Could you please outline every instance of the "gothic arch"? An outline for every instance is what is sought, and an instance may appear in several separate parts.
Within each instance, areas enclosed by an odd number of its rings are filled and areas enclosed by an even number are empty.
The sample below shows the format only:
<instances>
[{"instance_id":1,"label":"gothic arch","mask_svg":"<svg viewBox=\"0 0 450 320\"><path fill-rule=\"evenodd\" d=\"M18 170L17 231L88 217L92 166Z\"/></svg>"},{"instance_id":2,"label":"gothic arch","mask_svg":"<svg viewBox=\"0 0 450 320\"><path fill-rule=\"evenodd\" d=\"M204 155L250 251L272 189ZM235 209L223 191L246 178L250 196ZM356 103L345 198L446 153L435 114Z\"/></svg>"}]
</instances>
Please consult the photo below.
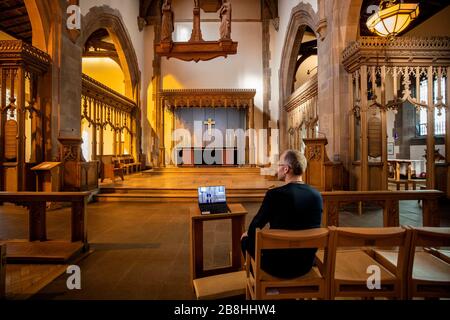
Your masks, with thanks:
<instances>
[{"instance_id":1,"label":"gothic arch","mask_svg":"<svg viewBox=\"0 0 450 320\"><path fill-rule=\"evenodd\" d=\"M344 46L348 45L349 43L358 39L359 35L358 36L359 28L359 24L361 9L364 0L342 0L341 11L339 14L340 17L342 17L341 21L345 21L347 23L343 26L344 30Z\"/></svg>"},{"instance_id":2,"label":"gothic arch","mask_svg":"<svg viewBox=\"0 0 450 320\"><path fill-rule=\"evenodd\" d=\"M137 57L129 34L126 28L120 13L117 9L113 9L108 6L104 5L100 6L92 7L86 15L82 17L81 35L77 41L78 46L83 47L86 42L93 32L101 28L106 29L110 35L113 41L119 56L119 58L125 77L125 85L126 95L131 98L136 98L137 89L140 81L140 74Z\"/></svg>"},{"instance_id":3,"label":"gothic arch","mask_svg":"<svg viewBox=\"0 0 450 320\"><path fill-rule=\"evenodd\" d=\"M50 42L49 38L51 34L52 28L54 28L54 22L53 17L61 11L59 1L37 0L25 0L24 2L30 21L32 28L32 45L37 48L45 52L52 54L50 46L49 47Z\"/></svg>"},{"instance_id":4,"label":"gothic arch","mask_svg":"<svg viewBox=\"0 0 450 320\"><path fill-rule=\"evenodd\" d=\"M287 115L284 109L285 102L289 97L292 94L291 89L293 86L295 67L301 43L306 27L310 27L316 34L317 38L319 38L317 31L319 20L318 14L314 10L310 3L307 4L302 2L292 9L290 20L287 28L281 59L280 70L279 74L280 80L279 112L280 122L280 144L281 148L285 148L287 145Z\"/></svg>"}]
</instances>

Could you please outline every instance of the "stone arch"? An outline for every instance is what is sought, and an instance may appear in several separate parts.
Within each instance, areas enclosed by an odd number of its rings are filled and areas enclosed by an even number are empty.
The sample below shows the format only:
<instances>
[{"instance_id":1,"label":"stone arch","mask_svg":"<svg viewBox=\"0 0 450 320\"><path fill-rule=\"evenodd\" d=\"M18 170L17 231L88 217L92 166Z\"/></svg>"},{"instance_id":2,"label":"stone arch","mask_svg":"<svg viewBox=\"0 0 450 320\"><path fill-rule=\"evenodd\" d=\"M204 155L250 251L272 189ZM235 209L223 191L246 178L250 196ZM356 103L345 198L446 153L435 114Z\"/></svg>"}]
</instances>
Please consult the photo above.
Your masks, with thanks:
<instances>
[{"instance_id":1,"label":"stone arch","mask_svg":"<svg viewBox=\"0 0 450 320\"><path fill-rule=\"evenodd\" d=\"M341 21L345 21L347 23L343 26L344 30L344 46L348 45L351 42L357 40L359 36L358 31L359 33L359 25L361 9L364 0L343 0L341 6L341 11L339 16L342 17Z\"/></svg>"},{"instance_id":2,"label":"stone arch","mask_svg":"<svg viewBox=\"0 0 450 320\"><path fill-rule=\"evenodd\" d=\"M279 126L280 132L280 144L281 148L286 148L288 141L287 136L288 132L287 123L287 114L284 110L284 106L285 102L289 97L292 94L291 89L293 86L295 67L296 62L301 43L306 27L308 27L315 32L317 38L320 38L317 30L319 19L318 15L314 10L311 4L302 2L292 9L289 23L287 29L284 43L282 51L279 78L280 76L279 114L280 122Z\"/></svg>"},{"instance_id":3,"label":"stone arch","mask_svg":"<svg viewBox=\"0 0 450 320\"><path fill-rule=\"evenodd\" d=\"M54 26L53 19L54 15L59 13L61 9L58 1L36 0L25 0L24 2L30 21L32 28L32 45L37 48L45 52L49 51L50 36L52 29Z\"/></svg>"},{"instance_id":4,"label":"stone arch","mask_svg":"<svg viewBox=\"0 0 450 320\"><path fill-rule=\"evenodd\" d=\"M136 99L137 90L140 80L140 74L137 57L132 41L123 21L122 17L119 11L108 6L105 5L101 6L92 7L86 15L82 17L81 36L78 38L77 43L82 48L93 32L99 29L103 28L107 30L111 37L118 53L121 66L124 73L125 81L125 89L127 97Z\"/></svg>"}]
</instances>

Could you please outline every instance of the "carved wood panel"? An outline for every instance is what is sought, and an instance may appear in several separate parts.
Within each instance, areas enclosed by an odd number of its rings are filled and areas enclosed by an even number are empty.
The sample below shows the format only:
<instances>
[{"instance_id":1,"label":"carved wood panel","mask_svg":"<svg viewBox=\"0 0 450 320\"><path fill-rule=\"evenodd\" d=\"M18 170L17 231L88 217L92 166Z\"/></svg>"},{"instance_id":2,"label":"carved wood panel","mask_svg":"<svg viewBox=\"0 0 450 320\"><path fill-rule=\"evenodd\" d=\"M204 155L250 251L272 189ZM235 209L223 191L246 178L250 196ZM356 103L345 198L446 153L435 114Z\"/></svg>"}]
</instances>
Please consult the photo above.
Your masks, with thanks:
<instances>
[{"instance_id":1,"label":"carved wood panel","mask_svg":"<svg viewBox=\"0 0 450 320\"><path fill-rule=\"evenodd\" d=\"M381 156L382 154L382 124L381 119L375 116L374 116L369 119L368 124L368 154L370 157L377 158Z\"/></svg>"},{"instance_id":2,"label":"carved wood panel","mask_svg":"<svg viewBox=\"0 0 450 320\"><path fill-rule=\"evenodd\" d=\"M8 120L5 125L5 156L6 160L15 160L17 157L17 138L18 126L17 121L13 120Z\"/></svg>"}]
</instances>

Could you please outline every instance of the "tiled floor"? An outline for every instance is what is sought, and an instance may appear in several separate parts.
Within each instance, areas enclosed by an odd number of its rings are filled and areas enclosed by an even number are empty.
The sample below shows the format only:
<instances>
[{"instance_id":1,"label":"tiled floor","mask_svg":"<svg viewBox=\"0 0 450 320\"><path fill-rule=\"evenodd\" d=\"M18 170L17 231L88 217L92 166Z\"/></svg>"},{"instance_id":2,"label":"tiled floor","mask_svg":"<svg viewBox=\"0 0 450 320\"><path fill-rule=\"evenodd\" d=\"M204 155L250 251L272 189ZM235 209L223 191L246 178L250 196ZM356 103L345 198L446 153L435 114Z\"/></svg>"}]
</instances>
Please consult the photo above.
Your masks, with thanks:
<instances>
[{"instance_id":1,"label":"tiled floor","mask_svg":"<svg viewBox=\"0 0 450 320\"><path fill-rule=\"evenodd\" d=\"M69 291L66 287L67 274L62 275L34 296L35 299L193 299L194 295L190 282L189 251L189 222L188 217L189 207L196 204L120 203L106 203L94 203L88 206L88 237L94 252L79 263L82 274L82 291ZM231 232L229 222L212 222L205 226L205 267L228 264ZM0 239L26 239L28 218L25 208L4 205L0 210ZM363 215L359 216L349 208L340 214L340 226L382 226L381 209L367 206ZM70 208L48 212L48 231L50 239L69 239L70 229ZM416 201L406 201L400 203L401 223L416 226L421 225L421 210ZM447 204L441 207L441 226L450 226L450 210ZM260 203L244 203L248 211L247 226L258 210Z\"/></svg>"}]
</instances>

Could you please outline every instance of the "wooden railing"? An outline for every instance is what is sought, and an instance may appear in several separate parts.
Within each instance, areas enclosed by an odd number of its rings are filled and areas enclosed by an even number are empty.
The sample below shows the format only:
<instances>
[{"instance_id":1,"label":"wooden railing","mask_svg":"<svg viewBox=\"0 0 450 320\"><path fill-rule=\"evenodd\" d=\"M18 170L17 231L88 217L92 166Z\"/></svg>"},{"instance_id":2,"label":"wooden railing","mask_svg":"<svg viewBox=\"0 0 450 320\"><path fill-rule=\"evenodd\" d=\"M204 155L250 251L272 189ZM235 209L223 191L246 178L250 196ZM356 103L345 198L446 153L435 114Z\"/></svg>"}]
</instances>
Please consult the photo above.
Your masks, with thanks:
<instances>
[{"instance_id":1,"label":"wooden railing","mask_svg":"<svg viewBox=\"0 0 450 320\"><path fill-rule=\"evenodd\" d=\"M130 145L128 150L130 154L134 154L136 143L136 129L137 104L132 100L122 95L90 77L84 74L82 76L82 104L81 108L82 118L88 122L93 131L92 136L92 159L97 159L97 156L103 156L103 150L104 132L108 127L114 132L113 145L114 154L124 154L124 146L122 141L127 140L126 137L129 137ZM100 130L99 141L97 141L96 130ZM97 144L99 144L99 151L97 154Z\"/></svg>"},{"instance_id":2,"label":"wooden railing","mask_svg":"<svg viewBox=\"0 0 450 320\"><path fill-rule=\"evenodd\" d=\"M355 191L327 192L322 192L323 201L324 205L323 210L323 226L339 226L339 211L342 206L354 203L360 204L366 202L379 205L383 210L383 227L389 227L400 226L399 217L400 213L399 206L399 201L410 200L415 200L422 201L423 226L432 227L440 227L440 220L438 206L438 199L444 195L444 192L433 190L423 190L421 191L375 191L359 192Z\"/></svg>"},{"instance_id":3,"label":"wooden railing","mask_svg":"<svg viewBox=\"0 0 450 320\"><path fill-rule=\"evenodd\" d=\"M13 203L19 205L26 206L29 211L29 241L47 241L46 220L46 215L47 203L62 203L67 202L71 203L72 212L71 213L71 242L82 242L87 249L87 235L86 222L87 202L91 192L56 192L52 193L36 192L0 192L0 203Z\"/></svg>"}]
</instances>

